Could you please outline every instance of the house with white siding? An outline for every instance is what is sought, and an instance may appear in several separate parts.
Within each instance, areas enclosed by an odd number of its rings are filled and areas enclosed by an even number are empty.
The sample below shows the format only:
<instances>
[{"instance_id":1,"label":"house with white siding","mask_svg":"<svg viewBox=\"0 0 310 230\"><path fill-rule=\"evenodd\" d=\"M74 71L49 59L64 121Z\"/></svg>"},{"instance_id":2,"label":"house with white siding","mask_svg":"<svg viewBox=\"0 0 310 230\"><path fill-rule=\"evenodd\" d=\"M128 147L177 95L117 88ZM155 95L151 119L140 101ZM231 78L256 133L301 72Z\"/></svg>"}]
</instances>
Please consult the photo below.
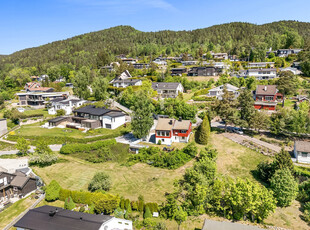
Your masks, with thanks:
<instances>
[{"instance_id":1,"label":"house with white siding","mask_svg":"<svg viewBox=\"0 0 310 230\"><path fill-rule=\"evenodd\" d=\"M308 141L295 141L294 146L294 155L296 159L297 162L302 163L310 163L310 142Z\"/></svg>"}]
</instances>

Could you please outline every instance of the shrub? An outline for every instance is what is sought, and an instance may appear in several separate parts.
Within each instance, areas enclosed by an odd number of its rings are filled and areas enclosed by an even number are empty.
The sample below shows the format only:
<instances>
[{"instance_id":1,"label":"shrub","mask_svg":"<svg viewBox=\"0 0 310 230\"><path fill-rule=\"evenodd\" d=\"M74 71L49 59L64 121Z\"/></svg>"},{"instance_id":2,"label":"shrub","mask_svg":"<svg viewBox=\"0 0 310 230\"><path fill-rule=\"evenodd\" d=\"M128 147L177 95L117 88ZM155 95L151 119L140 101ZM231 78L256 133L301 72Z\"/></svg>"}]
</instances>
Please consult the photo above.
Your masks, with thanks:
<instances>
[{"instance_id":1,"label":"shrub","mask_svg":"<svg viewBox=\"0 0 310 230\"><path fill-rule=\"evenodd\" d=\"M145 209L144 216L143 214L144 219L151 218L152 218L152 214L149 207L147 205Z\"/></svg>"},{"instance_id":2,"label":"shrub","mask_svg":"<svg viewBox=\"0 0 310 230\"><path fill-rule=\"evenodd\" d=\"M55 180L52 180L48 186L46 187L45 194L45 200L49 202L50 201L54 201L58 199L59 199L59 195L61 187L60 186Z\"/></svg>"},{"instance_id":3,"label":"shrub","mask_svg":"<svg viewBox=\"0 0 310 230\"><path fill-rule=\"evenodd\" d=\"M64 209L71 210L73 210L75 208L75 204L70 196L69 197L65 199Z\"/></svg>"},{"instance_id":4,"label":"shrub","mask_svg":"<svg viewBox=\"0 0 310 230\"><path fill-rule=\"evenodd\" d=\"M108 140L100 141L89 144L67 144L61 147L60 152L62 154L70 154L80 152L89 152L91 151L100 149L117 143L115 139L110 139Z\"/></svg>"},{"instance_id":5,"label":"shrub","mask_svg":"<svg viewBox=\"0 0 310 230\"><path fill-rule=\"evenodd\" d=\"M162 144L161 140L158 140L158 143L156 144L161 145Z\"/></svg>"},{"instance_id":6,"label":"shrub","mask_svg":"<svg viewBox=\"0 0 310 230\"><path fill-rule=\"evenodd\" d=\"M104 172L99 172L95 174L90 183L88 187L88 190L93 192L97 190L100 190L109 191L111 187L111 180L109 175L108 175Z\"/></svg>"},{"instance_id":7,"label":"shrub","mask_svg":"<svg viewBox=\"0 0 310 230\"><path fill-rule=\"evenodd\" d=\"M284 207L289 206L294 199L296 198L298 191L298 183L296 182L289 169L285 168L283 169L277 170L271 178L270 181L270 186L274 193L274 197L275 197L279 206Z\"/></svg>"}]
</instances>

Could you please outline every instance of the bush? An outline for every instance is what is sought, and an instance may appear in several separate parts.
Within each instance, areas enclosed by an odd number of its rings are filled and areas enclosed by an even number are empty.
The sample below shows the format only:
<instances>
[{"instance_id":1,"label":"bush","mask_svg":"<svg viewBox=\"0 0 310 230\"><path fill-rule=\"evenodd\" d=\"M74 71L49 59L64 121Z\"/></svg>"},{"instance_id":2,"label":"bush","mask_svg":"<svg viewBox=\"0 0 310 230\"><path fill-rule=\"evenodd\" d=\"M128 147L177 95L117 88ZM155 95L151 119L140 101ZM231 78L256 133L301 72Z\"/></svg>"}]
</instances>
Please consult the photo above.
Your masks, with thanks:
<instances>
[{"instance_id":1,"label":"bush","mask_svg":"<svg viewBox=\"0 0 310 230\"><path fill-rule=\"evenodd\" d=\"M30 165L36 165L42 167L48 166L53 164L57 162L58 158L59 157L55 154L35 154L31 156L29 160Z\"/></svg>"},{"instance_id":2,"label":"bush","mask_svg":"<svg viewBox=\"0 0 310 230\"><path fill-rule=\"evenodd\" d=\"M152 214L149 207L147 205L145 209L144 216L143 214L144 219L151 218L152 218Z\"/></svg>"},{"instance_id":3,"label":"bush","mask_svg":"<svg viewBox=\"0 0 310 230\"><path fill-rule=\"evenodd\" d=\"M282 207L286 207L289 206L296 197L298 193L298 183L296 182L289 169L285 168L283 169L277 170L271 178L270 181L270 186L274 193L274 196L277 200L278 205Z\"/></svg>"},{"instance_id":4,"label":"bush","mask_svg":"<svg viewBox=\"0 0 310 230\"><path fill-rule=\"evenodd\" d=\"M60 152L62 154L70 154L80 152L89 152L91 151L100 149L117 143L115 139L110 139L108 140L100 141L89 144L67 144L61 147Z\"/></svg>"},{"instance_id":5,"label":"bush","mask_svg":"<svg viewBox=\"0 0 310 230\"><path fill-rule=\"evenodd\" d=\"M59 196L61 188L59 184L54 180L53 179L47 187L46 186L45 195L45 200L49 202L51 201L55 201L55 200L59 199Z\"/></svg>"},{"instance_id":6,"label":"bush","mask_svg":"<svg viewBox=\"0 0 310 230\"><path fill-rule=\"evenodd\" d=\"M94 175L94 176L88 187L88 190L93 192L97 190L100 190L109 191L111 187L111 180L109 175L108 175L104 172L99 172Z\"/></svg>"},{"instance_id":7,"label":"bush","mask_svg":"<svg viewBox=\"0 0 310 230\"><path fill-rule=\"evenodd\" d=\"M64 209L71 210L73 210L75 208L75 204L70 196L69 197L65 199Z\"/></svg>"}]
</instances>

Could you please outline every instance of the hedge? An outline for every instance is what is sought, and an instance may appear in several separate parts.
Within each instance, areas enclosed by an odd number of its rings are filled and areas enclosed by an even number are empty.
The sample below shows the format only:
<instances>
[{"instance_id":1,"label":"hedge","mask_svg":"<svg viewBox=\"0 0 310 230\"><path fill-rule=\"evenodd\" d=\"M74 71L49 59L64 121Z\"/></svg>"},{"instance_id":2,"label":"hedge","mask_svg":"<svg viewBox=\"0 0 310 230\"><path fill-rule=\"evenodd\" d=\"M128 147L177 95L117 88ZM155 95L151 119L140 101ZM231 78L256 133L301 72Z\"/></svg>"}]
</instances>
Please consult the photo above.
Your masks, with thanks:
<instances>
[{"instance_id":1,"label":"hedge","mask_svg":"<svg viewBox=\"0 0 310 230\"><path fill-rule=\"evenodd\" d=\"M94 204L95 205L95 209L97 213L102 213L109 214L113 212L119 205L120 199L118 195L105 194L101 192L93 192L95 193L84 191L76 191L72 190L64 189L61 188L59 192L59 200L64 201L65 201L66 198L71 197L74 202L75 203L92 205Z\"/></svg>"},{"instance_id":2,"label":"hedge","mask_svg":"<svg viewBox=\"0 0 310 230\"><path fill-rule=\"evenodd\" d=\"M33 142L36 142L43 139L48 143L46 144L55 144L74 143L88 143L103 140L114 138L128 133L128 131L121 131L123 132L114 133L106 135L98 136L90 138L74 138L70 137L52 136L47 138L39 136L29 136L9 135L7 139L7 140L16 141L18 140L18 138L22 137ZM31 143L34 144L36 143Z\"/></svg>"},{"instance_id":3,"label":"hedge","mask_svg":"<svg viewBox=\"0 0 310 230\"><path fill-rule=\"evenodd\" d=\"M90 152L90 151L99 149L105 147L115 144L116 144L116 140L114 139L110 139L108 140L100 141L89 144L67 144L61 147L60 152L62 154L70 154L80 152Z\"/></svg>"},{"instance_id":4,"label":"hedge","mask_svg":"<svg viewBox=\"0 0 310 230\"><path fill-rule=\"evenodd\" d=\"M205 95L209 93L210 88L204 88L206 89L202 89L195 92L194 95L195 96Z\"/></svg>"},{"instance_id":5,"label":"hedge","mask_svg":"<svg viewBox=\"0 0 310 230\"><path fill-rule=\"evenodd\" d=\"M215 97L201 96L194 96L191 98L195 101L214 101L215 99Z\"/></svg>"}]
</instances>

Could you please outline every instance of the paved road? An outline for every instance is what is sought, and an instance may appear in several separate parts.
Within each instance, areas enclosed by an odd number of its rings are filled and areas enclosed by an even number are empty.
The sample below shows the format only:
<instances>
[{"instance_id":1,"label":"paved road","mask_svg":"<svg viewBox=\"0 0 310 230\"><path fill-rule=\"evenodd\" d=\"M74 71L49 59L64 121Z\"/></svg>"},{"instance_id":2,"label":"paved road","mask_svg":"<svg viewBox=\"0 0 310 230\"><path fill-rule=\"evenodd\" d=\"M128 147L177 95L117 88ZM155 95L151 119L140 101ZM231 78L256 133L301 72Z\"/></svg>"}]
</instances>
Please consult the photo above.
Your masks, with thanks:
<instances>
[{"instance_id":1,"label":"paved road","mask_svg":"<svg viewBox=\"0 0 310 230\"><path fill-rule=\"evenodd\" d=\"M2 155L15 154L16 154L20 151L16 150L2 150L4 151L0 151L0 156ZM49 147L50 147L52 151L60 151L60 150L62 146L63 145L49 145ZM35 148L34 146L30 146L30 148L29 152L34 152ZM17 143L12 143L15 144Z\"/></svg>"}]
</instances>

